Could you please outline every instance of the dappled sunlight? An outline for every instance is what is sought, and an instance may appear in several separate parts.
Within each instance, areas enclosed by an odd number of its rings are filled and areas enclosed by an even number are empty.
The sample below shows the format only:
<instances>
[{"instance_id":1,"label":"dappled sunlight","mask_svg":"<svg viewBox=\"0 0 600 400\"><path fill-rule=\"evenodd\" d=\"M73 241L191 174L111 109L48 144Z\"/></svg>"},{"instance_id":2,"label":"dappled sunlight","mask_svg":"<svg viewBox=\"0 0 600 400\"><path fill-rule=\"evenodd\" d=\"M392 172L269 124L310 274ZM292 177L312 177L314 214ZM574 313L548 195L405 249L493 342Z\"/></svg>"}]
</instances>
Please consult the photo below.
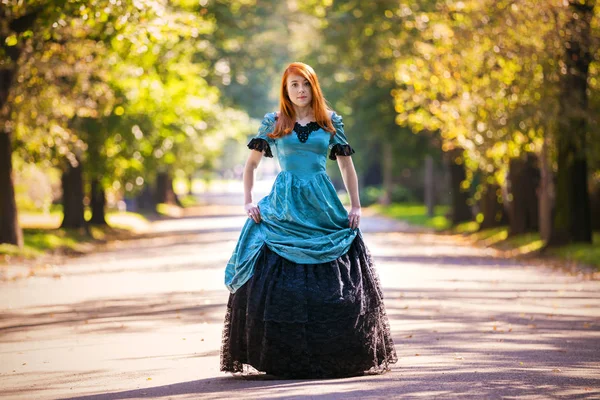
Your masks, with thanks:
<instances>
[{"instance_id":1,"label":"dappled sunlight","mask_svg":"<svg viewBox=\"0 0 600 400\"><path fill-rule=\"evenodd\" d=\"M600 398L600 272L582 264L599 265L600 202L600 5L594 0L497 1L167 0L64 0L59 2L3 0L0 7L0 381L2 395L19 400L157 398L174 399L273 398L349 399L442 398ZM320 142L324 183L356 217L362 203L360 230L378 274L399 360L386 374L327 380L283 380L268 376L233 376L219 371L224 319L230 295L224 284L225 266L252 265L234 250L260 199L272 192L274 222L290 188L273 186L281 169L278 161L298 155L298 171L282 163L295 186L318 148L306 140L315 126L311 139L335 126ZM311 106L285 106L295 86L278 87L282 72L291 60L310 63L320 83L310 76ZM294 198L327 225L331 208L316 187ZM317 254L324 248L286 228L275 240L285 248L287 236ZM288 148L295 135L275 139L289 121L300 139ZM260 124L264 114L279 111L278 125ZM318 235L324 227L309 225Z\"/></svg>"},{"instance_id":2,"label":"dappled sunlight","mask_svg":"<svg viewBox=\"0 0 600 400\"><path fill-rule=\"evenodd\" d=\"M241 389L248 398L274 398L302 396L309 392L313 398L374 398L390 397L429 398L433 392L443 397L485 398L499 391L508 396L539 395L541 387L547 395L600 394L596 353L600 332L598 283L544 267L498 258L490 250L457 244L452 238L432 234L390 233L364 233L384 289L385 303L399 360L385 375L332 380L289 381L257 376L243 379L218 372L222 325L228 293L223 285L222 271L236 240L236 233L221 230L214 232L160 235L115 243L99 253L72 260L61 266L62 278L52 278L51 272L13 283L3 283L0 331L3 363L0 367L0 382L18 399L21 393L35 393L38 398L56 398L67 391L87 399L116 399L126 397L167 397L182 399L234 397ZM107 385L116 376L127 377Z\"/></svg>"}]
</instances>

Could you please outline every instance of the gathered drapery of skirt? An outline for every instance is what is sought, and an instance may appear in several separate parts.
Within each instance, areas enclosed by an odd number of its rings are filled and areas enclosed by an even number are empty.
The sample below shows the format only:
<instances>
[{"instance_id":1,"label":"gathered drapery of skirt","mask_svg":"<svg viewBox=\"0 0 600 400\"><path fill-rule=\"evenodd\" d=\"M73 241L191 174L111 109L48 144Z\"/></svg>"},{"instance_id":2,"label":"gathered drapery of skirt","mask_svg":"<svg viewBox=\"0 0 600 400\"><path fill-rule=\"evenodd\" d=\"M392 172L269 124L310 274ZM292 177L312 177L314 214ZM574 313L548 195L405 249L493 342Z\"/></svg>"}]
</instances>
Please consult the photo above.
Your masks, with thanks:
<instances>
[{"instance_id":1,"label":"gathered drapery of skirt","mask_svg":"<svg viewBox=\"0 0 600 400\"><path fill-rule=\"evenodd\" d=\"M347 253L330 262L319 264L296 264L273 252L265 245L261 248L252 277L234 293L230 294L227 306L221 352L221 371L245 373L249 366L260 372L287 378L332 378L385 372L397 358L384 305L379 279L370 255L360 234L352 243Z\"/></svg>"}]
</instances>

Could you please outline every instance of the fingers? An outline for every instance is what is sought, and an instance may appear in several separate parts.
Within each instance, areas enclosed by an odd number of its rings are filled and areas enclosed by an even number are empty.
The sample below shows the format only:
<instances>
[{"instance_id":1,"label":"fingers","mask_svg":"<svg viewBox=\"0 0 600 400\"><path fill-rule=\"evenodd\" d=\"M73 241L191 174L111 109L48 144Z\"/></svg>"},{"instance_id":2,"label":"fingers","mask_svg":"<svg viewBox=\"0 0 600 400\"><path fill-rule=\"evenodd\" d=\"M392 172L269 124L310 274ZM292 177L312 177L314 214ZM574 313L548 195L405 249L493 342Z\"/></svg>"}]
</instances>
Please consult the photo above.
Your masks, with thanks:
<instances>
[{"instance_id":1,"label":"fingers","mask_svg":"<svg viewBox=\"0 0 600 400\"><path fill-rule=\"evenodd\" d=\"M255 223L259 223L261 220L260 210L256 207L252 207L248 212L248 218L251 218Z\"/></svg>"},{"instance_id":2,"label":"fingers","mask_svg":"<svg viewBox=\"0 0 600 400\"><path fill-rule=\"evenodd\" d=\"M360 217L359 215L351 214L349 216L349 224L350 228L354 229L358 228L360 221Z\"/></svg>"}]
</instances>

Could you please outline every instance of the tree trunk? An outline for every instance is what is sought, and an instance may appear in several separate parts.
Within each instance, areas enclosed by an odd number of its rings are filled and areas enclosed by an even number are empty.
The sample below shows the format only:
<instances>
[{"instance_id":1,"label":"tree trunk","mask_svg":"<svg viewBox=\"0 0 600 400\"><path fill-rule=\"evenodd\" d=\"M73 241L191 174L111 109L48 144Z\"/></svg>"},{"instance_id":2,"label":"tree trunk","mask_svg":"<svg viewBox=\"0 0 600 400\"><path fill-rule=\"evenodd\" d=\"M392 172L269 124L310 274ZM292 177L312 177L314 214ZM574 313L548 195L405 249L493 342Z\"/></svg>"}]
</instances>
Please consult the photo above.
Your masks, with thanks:
<instances>
[{"instance_id":1,"label":"tree trunk","mask_svg":"<svg viewBox=\"0 0 600 400\"><path fill-rule=\"evenodd\" d=\"M486 229L506 225L508 221L507 215L502 201L501 188L496 184L486 184L483 190L480 205L483 216L483 220L480 225L479 229Z\"/></svg>"},{"instance_id":2,"label":"tree trunk","mask_svg":"<svg viewBox=\"0 0 600 400\"><path fill-rule=\"evenodd\" d=\"M392 200L393 182L393 151L392 147L388 145L389 146L383 146L382 153L382 158L381 162L383 179L383 193L380 199L379 198L379 203L383 205L387 205L391 204Z\"/></svg>"},{"instance_id":3,"label":"tree trunk","mask_svg":"<svg viewBox=\"0 0 600 400\"><path fill-rule=\"evenodd\" d=\"M145 184L142 190L136 198L136 202L137 208L144 211L148 211L155 212L157 203L155 201L155 197L152 189L149 185Z\"/></svg>"},{"instance_id":4,"label":"tree trunk","mask_svg":"<svg viewBox=\"0 0 600 400\"><path fill-rule=\"evenodd\" d=\"M84 216L84 206L83 202L84 198L82 166L78 159L78 163L75 167L68 163L67 168L62 175L62 185L63 193L62 197L63 211L64 217L60 228L87 228Z\"/></svg>"},{"instance_id":5,"label":"tree trunk","mask_svg":"<svg viewBox=\"0 0 600 400\"><path fill-rule=\"evenodd\" d=\"M90 205L92 214L89 223L95 225L108 225L105 218L105 211L106 201L105 192L101 184L98 179L93 179L91 183Z\"/></svg>"},{"instance_id":6,"label":"tree trunk","mask_svg":"<svg viewBox=\"0 0 600 400\"><path fill-rule=\"evenodd\" d=\"M427 155L425 158L425 169L424 192L424 198L425 204L427 208L427 212L429 217L433 217L434 215L435 200L434 191L434 166L433 159L431 155Z\"/></svg>"},{"instance_id":7,"label":"tree trunk","mask_svg":"<svg viewBox=\"0 0 600 400\"><path fill-rule=\"evenodd\" d=\"M158 172L156 180L156 184L155 201L157 204L162 203L171 204L173 205L178 204L178 200L173 189L173 182L171 177L168 172Z\"/></svg>"},{"instance_id":8,"label":"tree trunk","mask_svg":"<svg viewBox=\"0 0 600 400\"><path fill-rule=\"evenodd\" d=\"M469 197L468 191L462 188L462 184L466 179L466 174L464 164L462 160L463 149L457 149L448 153L449 158L448 162L450 175L450 189L452 200L452 212L451 219L453 226L463 222L467 222L472 220L472 212L468 203Z\"/></svg>"},{"instance_id":9,"label":"tree trunk","mask_svg":"<svg viewBox=\"0 0 600 400\"><path fill-rule=\"evenodd\" d=\"M546 243L550 242L552 230L552 215L554 188L553 177L548 152L549 132L544 132L544 136L540 158L540 184L538 192L539 204L539 230L541 239Z\"/></svg>"},{"instance_id":10,"label":"tree trunk","mask_svg":"<svg viewBox=\"0 0 600 400\"><path fill-rule=\"evenodd\" d=\"M537 157L529 153L525 158L511 159L509 163L509 178L508 176L509 202L508 206L509 212L509 217L510 235L514 235L537 231L539 226L538 220L539 216L538 206L537 191L539 184L539 171L537 167Z\"/></svg>"},{"instance_id":11,"label":"tree trunk","mask_svg":"<svg viewBox=\"0 0 600 400\"><path fill-rule=\"evenodd\" d=\"M375 160L368 165L365 169L363 173L362 179L360 179L364 187L372 186L381 185L383 181L382 178L382 173L383 175L381 164L379 160Z\"/></svg>"},{"instance_id":12,"label":"tree trunk","mask_svg":"<svg viewBox=\"0 0 600 400\"><path fill-rule=\"evenodd\" d=\"M193 188L194 174L190 174L188 177L188 195L192 196L194 195Z\"/></svg>"},{"instance_id":13,"label":"tree trunk","mask_svg":"<svg viewBox=\"0 0 600 400\"><path fill-rule=\"evenodd\" d=\"M592 226L593 231L600 231L600 182L596 181L591 193L591 204Z\"/></svg>"},{"instance_id":14,"label":"tree trunk","mask_svg":"<svg viewBox=\"0 0 600 400\"><path fill-rule=\"evenodd\" d=\"M18 216L15 197L14 184L12 174L12 136L11 132L7 131L5 122L11 115L10 108L7 102L10 90L13 84L16 73L16 64L21 52L20 46L7 46L4 39L11 33L5 29L10 25L9 24L0 24L0 45L3 51L11 60L6 60L0 68L0 243L6 243L16 245L22 248L23 242L23 238L22 231L18 223ZM0 6L0 19L6 18L6 13ZM14 67L10 67L12 60L13 66ZM21 17L24 18L31 14Z\"/></svg>"},{"instance_id":15,"label":"tree trunk","mask_svg":"<svg viewBox=\"0 0 600 400\"><path fill-rule=\"evenodd\" d=\"M15 198L14 183L12 177L12 152L11 135L0 130L0 243L6 243L16 245L22 248L23 242L22 231L18 223L16 202Z\"/></svg>"},{"instance_id":16,"label":"tree trunk","mask_svg":"<svg viewBox=\"0 0 600 400\"><path fill-rule=\"evenodd\" d=\"M570 18L565 27L565 72L562 76L559 117L559 128L556 134L557 159L556 212L550 245L560 245L571 241L592 243L591 221L591 214L587 178L586 137L588 130L588 99L587 94L589 65L591 61L591 35L590 22L592 18L595 0L570 0L568 10Z\"/></svg>"}]
</instances>

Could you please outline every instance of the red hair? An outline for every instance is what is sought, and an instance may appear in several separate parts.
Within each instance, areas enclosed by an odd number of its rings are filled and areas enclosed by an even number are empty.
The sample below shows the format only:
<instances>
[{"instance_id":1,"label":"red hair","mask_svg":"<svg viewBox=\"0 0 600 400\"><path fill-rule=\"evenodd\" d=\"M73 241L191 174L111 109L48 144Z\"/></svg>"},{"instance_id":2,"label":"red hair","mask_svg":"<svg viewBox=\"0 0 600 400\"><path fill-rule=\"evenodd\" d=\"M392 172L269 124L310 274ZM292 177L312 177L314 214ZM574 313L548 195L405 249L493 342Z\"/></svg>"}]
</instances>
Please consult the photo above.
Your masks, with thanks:
<instances>
[{"instance_id":1,"label":"red hair","mask_svg":"<svg viewBox=\"0 0 600 400\"><path fill-rule=\"evenodd\" d=\"M280 91L280 100L279 115L273 132L267 135L272 138L279 138L291 133L295 124L296 117L294 107L287 90L287 80L290 75L295 74L303 77L309 81L312 92L312 99L311 106L314 112L315 120L324 130L334 134L335 130L328 113L330 109L322 93L317 76L313 68L306 64L299 62L294 62L287 66L282 77Z\"/></svg>"}]
</instances>

